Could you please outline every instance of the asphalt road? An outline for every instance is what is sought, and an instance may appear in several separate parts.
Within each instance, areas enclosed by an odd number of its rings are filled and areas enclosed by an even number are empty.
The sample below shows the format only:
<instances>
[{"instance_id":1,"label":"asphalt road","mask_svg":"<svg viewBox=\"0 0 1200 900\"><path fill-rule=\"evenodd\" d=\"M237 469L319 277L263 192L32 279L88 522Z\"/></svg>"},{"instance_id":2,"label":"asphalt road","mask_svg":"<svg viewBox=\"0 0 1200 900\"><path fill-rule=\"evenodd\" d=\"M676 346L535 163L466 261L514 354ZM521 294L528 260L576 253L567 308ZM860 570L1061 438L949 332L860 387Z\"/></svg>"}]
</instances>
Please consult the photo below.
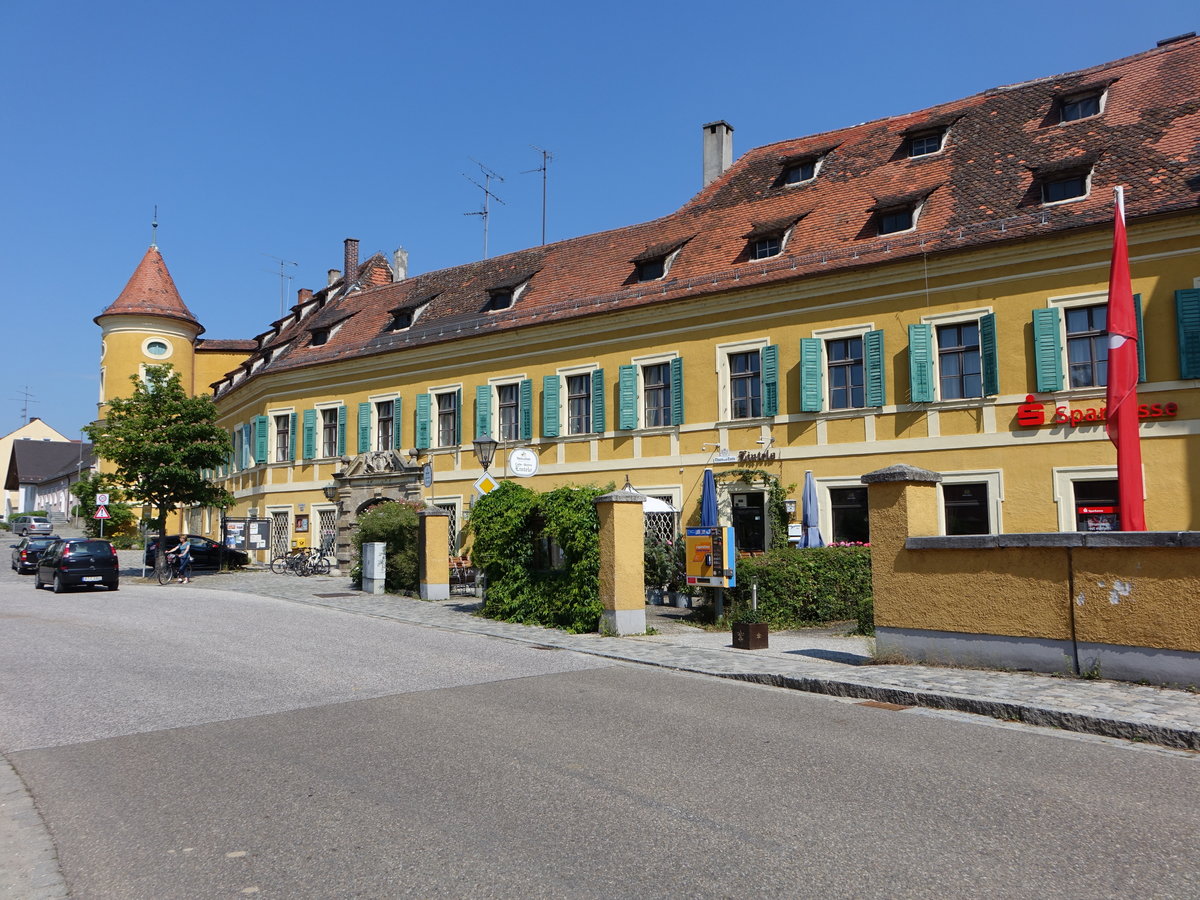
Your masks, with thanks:
<instances>
[{"instance_id":1,"label":"asphalt road","mask_svg":"<svg viewBox=\"0 0 1200 900\"><path fill-rule=\"evenodd\" d=\"M1200 896L1200 772L1198 756L926 712L883 709L798 693L606 663L598 659L205 588L123 585L121 592L53 595L6 571L0 574L0 747L36 800L73 898L321 897L607 897Z\"/></svg>"}]
</instances>

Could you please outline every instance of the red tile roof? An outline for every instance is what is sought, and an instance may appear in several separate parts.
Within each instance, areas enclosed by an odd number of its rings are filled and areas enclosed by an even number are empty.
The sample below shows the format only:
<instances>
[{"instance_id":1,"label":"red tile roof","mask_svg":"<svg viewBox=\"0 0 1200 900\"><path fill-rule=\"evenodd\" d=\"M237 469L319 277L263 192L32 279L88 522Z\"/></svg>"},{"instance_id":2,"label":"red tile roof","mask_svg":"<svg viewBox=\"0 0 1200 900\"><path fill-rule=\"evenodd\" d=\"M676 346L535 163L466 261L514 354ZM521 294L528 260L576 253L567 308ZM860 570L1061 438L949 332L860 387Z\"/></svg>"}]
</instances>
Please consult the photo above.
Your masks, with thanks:
<instances>
[{"instance_id":1,"label":"red tile roof","mask_svg":"<svg viewBox=\"0 0 1200 900\"><path fill-rule=\"evenodd\" d=\"M157 246L151 245L138 265L119 297L94 320L99 324L100 317L119 314L154 315L180 320L196 325L203 332L199 322L183 302Z\"/></svg>"},{"instance_id":2,"label":"red tile roof","mask_svg":"<svg viewBox=\"0 0 1200 900\"><path fill-rule=\"evenodd\" d=\"M781 282L918 255L1034 238L1073 228L1102 226L1112 221L1112 186L1125 185L1128 218L1196 211L1200 193L1200 38L1191 38L1087 70L999 88L924 110L752 149L678 211L660 219L387 283L358 277L359 289L343 295L340 282L315 294L310 308L353 315L322 347L310 347L307 322L291 316L261 338L262 349L289 343L257 372L269 372L625 308L673 302L738 287ZM1068 163L1094 166L1087 198L1044 207L1038 174ZM783 254L750 262L746 238L758 224L796 222ZM1055 113L1063 97L1108 86L1104 110L1097 116L1062 124ZM924 199L918 226L910 232L879 237L877 217L881 208ZM636 261L683 244L666 278L639 284L632 274ZM533 276L512 309L485 313L490 291L529 273ZM949 128L939 152L909 158L905 141L923 128ZM779 177L786 163L823 154L816 179L786 186ZM411 328L390 334L391 311L432 295L433 299Z\"/></svg>"}]
</instances>

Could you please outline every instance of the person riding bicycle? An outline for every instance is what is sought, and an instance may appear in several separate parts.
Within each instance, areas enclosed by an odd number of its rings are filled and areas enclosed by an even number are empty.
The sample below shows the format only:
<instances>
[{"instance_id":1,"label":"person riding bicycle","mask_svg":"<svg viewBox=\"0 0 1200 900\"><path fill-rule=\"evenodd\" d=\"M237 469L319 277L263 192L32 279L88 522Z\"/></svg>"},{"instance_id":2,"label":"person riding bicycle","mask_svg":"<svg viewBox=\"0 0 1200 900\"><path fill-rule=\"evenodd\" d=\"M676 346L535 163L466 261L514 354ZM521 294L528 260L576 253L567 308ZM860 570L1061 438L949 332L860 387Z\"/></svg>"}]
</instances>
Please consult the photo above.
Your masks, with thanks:
<instances>
[{"instance_id":1,"label":"person riding bicycle","mask_svg":"<svg viewBox=\"0 0 1200 900\"><path fill-rule=\"evenodd\" d=\"M192 562L191 545L186 535L180 535L180 542L174 553L178 565L179 579L182 584L190 583L190 571Z\"/></svg>"}]
</instances>

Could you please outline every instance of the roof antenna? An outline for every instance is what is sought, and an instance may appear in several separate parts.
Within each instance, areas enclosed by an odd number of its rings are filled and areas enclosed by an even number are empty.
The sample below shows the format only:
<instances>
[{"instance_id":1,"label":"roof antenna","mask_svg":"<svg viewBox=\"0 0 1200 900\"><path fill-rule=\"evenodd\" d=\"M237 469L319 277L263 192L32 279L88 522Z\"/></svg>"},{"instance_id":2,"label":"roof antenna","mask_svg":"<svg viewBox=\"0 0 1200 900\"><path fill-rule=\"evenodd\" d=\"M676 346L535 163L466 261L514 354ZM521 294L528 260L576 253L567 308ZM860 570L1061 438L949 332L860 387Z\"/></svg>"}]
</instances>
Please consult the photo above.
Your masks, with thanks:
<instances>
[{"instance_id":1,"label":"roof antenna","mask_svg":"<svg viewBox=\"0 0 1200 900\"><path fill-rule=\"evenodd\" d=\"M527 170L521 174L537 172L542 172L542 227L541 244L544 246L546 242L546 222L547 200L547 175L549 162L553 160L553 154L546 150L534 145L529 145L536 151L542 155L542 163L540 167L531 170Z\"/></svg>"},{"instance_id":2,"label":"roof antenna","mask_svg":"<svg viewBox=\"0 0 1200 900\"><path fill-rule=\"evenodd\" d=\"M282 318L286 312L286 299L289 284L292 280L292 276L285 273L285 265L299 266L297 262L287 260L264 253L260 254L275 260L279 263L280 291L280 317Z\"/></svg>"},{"instance_id":3,"label":"roof antenna","mask_svg":"<svg viewBox=\"0 0 1200 900\"><path fill-rule=\"evenodd\" d=\"M28 424L29 420L29 404L40 402L34 399L35 395L31 393L27 383L22 390L17 393L21 395L19 399L23 400L22 411L22 425Z\"/></svg>"},{"instance_id":4,"label":"roof antenna","mask_svg":"<svg viewBox=\"0 0 1200 900\"><path fill-rule=\"evenodd\" d=\"M482 184L463 173L463 177L480 188L484 195L482 210L464 213L464 215L476 215L481 216L483 224L483 258L488 259L488 239L490 210L489 202L493 199L505 206L505 202L490 190L492 178L502 182L504 178L477 160L470 158L482 171L485 179L485 184Z\"/></svg>"},{"instance_id":5,"label":"roof antenna","mask_svg":"<svg viewBox=\"0 0 1200 900\"><path fill-rule=\"evenodd\" d=\"M158 225L157 216L157 204L154 207L154 215L152 223L152 236L151 247L157 249L156 234Z\"/></svg>"}]
</instances>

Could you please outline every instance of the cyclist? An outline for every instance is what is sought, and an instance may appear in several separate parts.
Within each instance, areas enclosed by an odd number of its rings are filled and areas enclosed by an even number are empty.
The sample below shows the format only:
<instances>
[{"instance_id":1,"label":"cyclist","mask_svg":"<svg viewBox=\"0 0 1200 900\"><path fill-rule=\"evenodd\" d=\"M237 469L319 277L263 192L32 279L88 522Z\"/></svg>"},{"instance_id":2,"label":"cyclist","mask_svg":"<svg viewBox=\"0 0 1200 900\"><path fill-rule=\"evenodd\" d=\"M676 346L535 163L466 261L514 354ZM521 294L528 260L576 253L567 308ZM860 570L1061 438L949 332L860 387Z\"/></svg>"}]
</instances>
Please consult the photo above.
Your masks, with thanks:
<instances>
[{"instance_id":1,"label":"cyclist","mask_svg":"<svg viewBox=\"0 0 1200 900\"><path fill-rule=\"evenodd\" d=\"M190 583L190 572L192 560L191 549L190 543L186 535L180 535L180 541L175 553L178 566L180 582L185 584Z\"/></svg>"}]
</instances>

